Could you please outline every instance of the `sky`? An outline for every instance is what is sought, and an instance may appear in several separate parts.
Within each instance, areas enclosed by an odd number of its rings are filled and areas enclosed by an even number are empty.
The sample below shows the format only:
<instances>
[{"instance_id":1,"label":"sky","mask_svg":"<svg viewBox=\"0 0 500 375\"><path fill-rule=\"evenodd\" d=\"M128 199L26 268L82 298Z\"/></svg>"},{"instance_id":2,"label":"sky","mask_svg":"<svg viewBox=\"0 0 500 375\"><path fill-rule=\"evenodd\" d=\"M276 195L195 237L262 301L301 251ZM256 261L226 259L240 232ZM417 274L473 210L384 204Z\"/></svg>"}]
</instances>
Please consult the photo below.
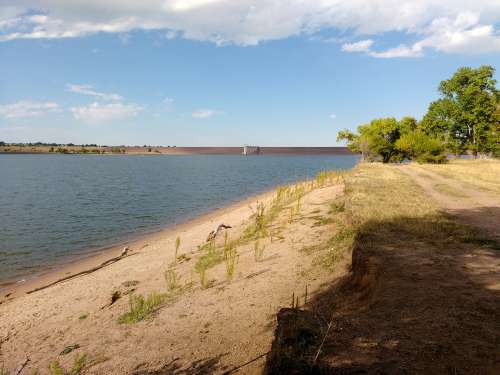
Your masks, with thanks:
<instances>
[{"instance_id":1,"label":"sky","mask_svg":"<svg viewBox=\"0 0 500 375\"><path fill-rule=\"evenodd\" d=\"M336 133L343 128L352 129L377 117L423 116L430 102L439 98L438 84L463 66L476 67L487 64L500 69L500 0L397 0L141 0L0 0L0 141L17 142L95 143L109 145L235 146L246 144L265 146L336 146Z\"/></svg>"}]
</instances>

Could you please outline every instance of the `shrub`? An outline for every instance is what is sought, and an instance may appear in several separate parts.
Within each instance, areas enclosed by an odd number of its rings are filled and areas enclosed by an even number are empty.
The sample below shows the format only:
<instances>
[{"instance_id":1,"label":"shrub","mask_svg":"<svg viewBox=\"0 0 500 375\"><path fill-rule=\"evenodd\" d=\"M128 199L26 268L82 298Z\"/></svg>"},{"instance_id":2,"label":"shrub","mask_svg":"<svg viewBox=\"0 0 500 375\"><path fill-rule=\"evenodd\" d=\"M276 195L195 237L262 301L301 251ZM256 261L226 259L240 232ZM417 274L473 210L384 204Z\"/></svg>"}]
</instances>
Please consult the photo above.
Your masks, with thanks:
<instances>
[{"instance_id":1,"label":"shrub","mask_svg":"<svg viewBox=\"0 0 500 375\"><path fill-rule=\"evenodd\" d=\"M435 155L430 154L432 153L425 153L421 155L419 155L415 160L419 163L424 163L443 164L448 162L448 161L447 157L443 154Z\"/></svg>"},{"instance_id":2,"label":"shrub","mask_svg":"<svg viewBox=\"0 0 500 375\"><path fill-rule=\"evenodd\" d=\"M420 131L411 131L401 136L401 138L397 140L396 147L406 158L413 160L429 160L424 162L437 162L442 163L446 156L443 154L445 150L444 144L440 141Z\"/></svg>"}]
</instances>

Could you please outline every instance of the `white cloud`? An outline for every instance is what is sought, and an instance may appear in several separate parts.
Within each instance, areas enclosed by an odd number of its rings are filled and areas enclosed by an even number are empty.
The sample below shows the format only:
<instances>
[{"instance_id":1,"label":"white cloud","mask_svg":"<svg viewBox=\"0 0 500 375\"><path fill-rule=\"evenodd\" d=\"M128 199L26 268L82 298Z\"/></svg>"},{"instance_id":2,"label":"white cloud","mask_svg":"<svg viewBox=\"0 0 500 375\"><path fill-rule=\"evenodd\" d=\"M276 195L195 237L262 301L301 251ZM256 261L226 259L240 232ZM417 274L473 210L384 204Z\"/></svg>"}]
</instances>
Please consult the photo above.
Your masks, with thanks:
<instances>
[{"instance_id":1,"label":"white cloud","mask_svg":"<svg viewBox=\"0 0 500 375\"><path fill-rule=\"evenodd\" d=\"M195 111L192 113L192 117L198 119L204 119L212 117L224 113L222 112L217 110L209 109L202 109L200 110Z\"/></svg>"},{"instance_id":2,"label":"white cloud","mask_svg":"<svg viewBox=\"0 0 500 375\"><path fill-rule=\"evenodd\" d=\"M162 102L164 106L164 107L167 111L172 109L173 103L174 103L174 99L170 97L166 97Z\"/></svg>"},{"instance_id":3,"label":"white cloud","mask_svg":"<svg viewBox=\"0 0 500 375\"><path fill-rule=\"evenodd\" d=\"M330 119L335 120L337 117L337 115L333 113L329 115Z\"/></svg>"},{"instance_id":4,"label":"white cloud","mask_svg":"<svg viewBox=\"0 0 500 375\"><path fill-rule=\"evenodd\" d=\"M500 52L500 34L496 31L492 25L480 25L480 13L465 12L461 12L454 18L443 17L434 19L431 23L417 32L421 39L410 45L404 44L382 51L376 51L371 48L373 44L368 40L350 44L343 44L342 50L348 52L364 52L373 57L380 58L410 58L423 56L426 48L428 48L447 53L456 53L471 54Z\"/></svg>"},{"instance_id":5,"label":"white cloud","mask_svg":"<svg viewBox=\"0 0 500 375\"><path fill-rule=\"evenodd\" d=\"M30 117L34 117L44 115L48 113L61 111L58 104L54 102L42 102L22 101L18 102L4 105L0 105L0 116L11 119L14 118Z\"/></svg>"},{"instance_id":6,"label":"white cloud","mask_svg":"<svg viewBox=\"0 0 500 375\"><path fill-rule=\"evenodd\" d=\"M368 52L373 44L373 40L369 39L365 40L362 40L357 42L351 43L345 43L341 46L342 51L349 52Z\"/></svg>"},{"instance_id":7,"label":"white cloud","mask_svg":"<svg viewBox=\"0 0 500 375\"><path fill-rule=\"evenodd\" d=\"M171 30L167 30L165 34L164 33L164 38L168 40L170 40L175 39L178 35L176 31Z\"/></svg>"},{"instance_id":8,"label":"white cloud","mask_svg":"<svg viewBox=\"0 0 500 375\"><path fill-rule=\"evenodd\" d=\"M417 44L410 47L404 45L400 45L397 47L392 48L385 51L378 52L374 51L367 51L370 56L380 58L407 58L420 57L423 55L423 51L421 47Z\"/></svg>"},{"instance_id":9,"label":"white cloud","mask_svg":"<svg viewBox=\"0 0 500 375\"><path fill-rule=\"evenodd\" d=\"M0 10L0 41L24 39L80 37L100 32L113 33L126 33L136 30L160 30L167 38L182 37L195 40L210 41L220 45L231 43L246 46L303 34L312 35L323 30L336 30L354 40L365 37L361 42L345 43L343 49L347 52L364 52L376 57L411 57L420 56L426 48L448 53L500 52L500 38L497 26L500 21L500 1L496 0L257 0L150 0L138 2L134 0L97 0L75 1L49 0L16 0L15 5ZM372 49L368 36L379 37L386 32L398 32L404 39L401 45L382 51Z\"/></svg>"},{"instance_id":10,"label":"white cloud","mask_svg":"<svg viewBox=\"0 0 500 375\"><path fill-rule=\"evenodd\" d=\"M91 96L100 99L108 101L119 101L123 100L123 97L117 94L102 93L94 90L93 86L89 85L83 85L67 84L66 91L79 94Z\"/></svg>"},{"instance_id":11,"label":"white cloud","mask_svg":"<svg viewBox=\"0 0 500 375\"><path fill-rule=\"evenodd\" d=\"M97 102L93 102L87 106L73 107L71 110L75 119L90 122L103 122L121 120L135 116L144 109L140 106L135 104L112 103L102 104Z\"/></svg>"}]
</instances>

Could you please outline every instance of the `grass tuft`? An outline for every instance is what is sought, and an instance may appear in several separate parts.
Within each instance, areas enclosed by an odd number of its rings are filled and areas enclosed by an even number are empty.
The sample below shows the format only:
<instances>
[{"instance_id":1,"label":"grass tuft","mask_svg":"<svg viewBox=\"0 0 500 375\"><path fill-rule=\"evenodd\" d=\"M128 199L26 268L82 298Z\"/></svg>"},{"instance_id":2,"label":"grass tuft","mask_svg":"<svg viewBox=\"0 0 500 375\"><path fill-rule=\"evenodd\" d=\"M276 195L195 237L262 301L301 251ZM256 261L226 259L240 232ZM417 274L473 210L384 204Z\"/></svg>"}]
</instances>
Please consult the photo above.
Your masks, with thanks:
<instances>
[{"instance_id":1,"label":"grass tuft","mask_svg":"<svg viewBox=\"0 0 500 375\"><path fill-rule=\"evenodd\" d=\"M172 292L180 288L180 280L181 278L179 274L173 269L165 270L164 277L167 285L167 289Z\"/></svg>"},{"instance_id":2,"label":"grass tuft","mask_svg":"<svg viewBox=\"0 0 500 375\"><path fill-rule=\"evenodd\" d=\"M262 261L265 248L265 246L260 246L258 239L254 244L254 258L256 262L258 262Z\"/></svg>"},{"instance_id":3,"label":"grass tuft","mask_svg":"<svg viewBox=\"0 0 500 375\"><path fill-rule=\"evenodd\" d=\"M118 322L122 324L136 323L146 319L156 312L167 299L167 295L155 292L151 292L145 299L142 295L130 295L129 302L129 311L119 317Z\"/></svg>"},{"instance_id":4,"label":"grass tuft","mask_svg":"<svg viewBox=\"0 0 500 375\"><path fill-rule=\"evenodd\" d=\"M63 368L57 360L50 363L48 367L49 373L51 375L79 375L83 373L88 365L88 358L86 354L77 354L72 365L71 369L67 370Z\"/></svg>"}]
</instances>

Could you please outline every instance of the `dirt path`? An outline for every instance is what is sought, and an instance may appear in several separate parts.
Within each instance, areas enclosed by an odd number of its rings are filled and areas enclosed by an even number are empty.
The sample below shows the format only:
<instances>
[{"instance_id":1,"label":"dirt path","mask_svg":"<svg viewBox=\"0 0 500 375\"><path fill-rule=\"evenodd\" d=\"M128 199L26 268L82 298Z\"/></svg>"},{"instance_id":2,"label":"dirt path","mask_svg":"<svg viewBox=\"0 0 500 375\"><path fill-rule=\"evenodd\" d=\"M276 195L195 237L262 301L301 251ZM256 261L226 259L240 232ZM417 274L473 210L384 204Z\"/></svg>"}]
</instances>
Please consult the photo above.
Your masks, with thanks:
<instances>
[{"instance_id":1,"label":"dirt path","mask_svg":"<svg viewBox=\"0 0 500 375\"><path fill-rule=\"evenodd\" d=\"M419 168L411 166L401 168L392 166L362 165L347 184L351 204L358 208L354 212L364 212L353 251L352 273L332 284L330 288L311 302L310 308L326 322L331 320L333 310L333 324L322 351L321 361L329 367L327 374L500 374L500 252L488 246L463 241L463 231L441 216L434 207L433 197L460 219L489 230L494 229L488 222L491 215L482 209L498 206L484 194L473 194L465 201L458 201L435 191L432 184L446 182L461 192L472 193L462 187L431 175L425 178ZM417 181L429 196L424 193L413 181ZM466 210L474 211L470 217Z\"/></svg>"},{"instance_id":2,"label":"dirt path","mask_svg":"<svg viewBox=\"0 0 500 375\"><path fill-rule=\"evenodd\" d=\"M486 235L500 239L500 197L492 195L474 188L462 182L438 174L415 164L401 166L401 170L413 178L424 190L428 194L433 198L450 214L457 220L466 224L469 224L485 232Z\"/></svg>"}]
</instances>

